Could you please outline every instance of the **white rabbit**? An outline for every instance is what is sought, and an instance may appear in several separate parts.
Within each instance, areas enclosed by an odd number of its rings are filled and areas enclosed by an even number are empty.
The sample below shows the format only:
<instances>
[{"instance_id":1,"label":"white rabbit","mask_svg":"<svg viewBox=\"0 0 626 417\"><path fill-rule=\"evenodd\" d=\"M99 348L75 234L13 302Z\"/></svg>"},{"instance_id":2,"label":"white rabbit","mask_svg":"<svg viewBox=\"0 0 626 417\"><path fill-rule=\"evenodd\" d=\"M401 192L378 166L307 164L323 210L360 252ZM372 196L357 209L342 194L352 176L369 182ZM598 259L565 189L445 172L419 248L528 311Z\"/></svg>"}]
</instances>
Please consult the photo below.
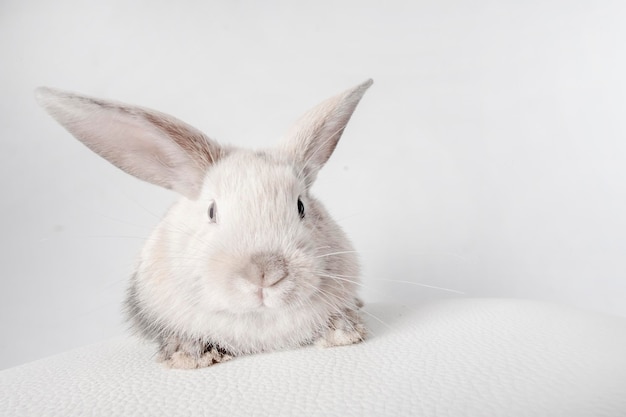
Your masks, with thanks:
<instances>
[{"instance_id":1,"label":"white rabbit","mask_svg":"<svg viewBox=\"0 0 626 417\"><path fill-rule=\"evenodd\" d=\"M359 268L355 251L343 232L309 191L319 170L332 154L355 108L372 81L367 81L323 102L305 114L289 131L281 145L273 149L255 151L220 145L186 123L156 111L42 87L37 90L38 101L60 124L92 150L123 170L141 179L178 192L181 196L152 233L142 251L127 294L126 309L132 323L143 335L159 343L159 359L174 368L198 368L228 360L234 356L302 346L313 342L322 346L348 345L362 341L367 332L358 311L362 304L357 297Z\"/></svg>"}]
</instances>

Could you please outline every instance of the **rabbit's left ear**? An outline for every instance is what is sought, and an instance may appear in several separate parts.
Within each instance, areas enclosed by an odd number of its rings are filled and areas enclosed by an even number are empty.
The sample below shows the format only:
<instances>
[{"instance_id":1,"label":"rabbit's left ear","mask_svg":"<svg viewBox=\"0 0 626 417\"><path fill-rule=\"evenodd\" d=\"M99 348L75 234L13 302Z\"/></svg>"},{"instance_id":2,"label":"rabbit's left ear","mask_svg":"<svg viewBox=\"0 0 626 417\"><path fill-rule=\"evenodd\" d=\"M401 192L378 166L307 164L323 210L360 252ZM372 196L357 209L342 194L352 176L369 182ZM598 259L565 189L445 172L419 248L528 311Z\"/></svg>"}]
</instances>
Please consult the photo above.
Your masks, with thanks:
<instances>
[{"instance_id":1,"label":"rabbit's left ear","mask_svg":"<svg viewBox=\"0 0 626 417\"><path fill-rule=\"evenodd\" d=\"M286 135L283 148L297 164L301 165L306 177L307 186L311 184L315 179L318 172L332 154L345 128L357 105L368 88L373 84L373 80L369 79L361 84L342 93L326 100L310 110L295 123Z\"/></svg>"},{"instance_id":2,"label":"rabbit's left ear","mask_svg":"<svg viewBox=\"0 0 626 417\"><path fill-rule=\"evenodd\" d=\"M199 194L205 173L224 153L223 148L193 127L169 115L148 109L43 87L36 89L38 102L62 125L89 148L110 162L133 176L175 191L194 200Z\"/></svg>"}]
</instances>

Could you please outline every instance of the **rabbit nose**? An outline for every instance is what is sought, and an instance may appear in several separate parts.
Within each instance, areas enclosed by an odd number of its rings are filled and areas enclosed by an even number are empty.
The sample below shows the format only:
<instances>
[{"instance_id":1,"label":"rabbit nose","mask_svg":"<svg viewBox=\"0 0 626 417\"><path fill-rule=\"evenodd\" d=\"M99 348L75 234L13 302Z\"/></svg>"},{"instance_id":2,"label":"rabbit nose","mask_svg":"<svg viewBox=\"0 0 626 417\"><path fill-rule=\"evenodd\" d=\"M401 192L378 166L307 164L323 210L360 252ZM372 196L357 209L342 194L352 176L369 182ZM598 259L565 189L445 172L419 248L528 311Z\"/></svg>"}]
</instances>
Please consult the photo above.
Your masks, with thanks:
<instances>
[{"instance_id":1,"label":"rabbit nose","mask_svg":"<svg viewBox=\"0 0 626 417\"><path fill-rule=\"evenodd\" d=\"M269 287L274 285L283 279L287 276L287 263L284 257L273 253L256 253L251 258L251 270L247 277L251 282L261 287Z\"/></svg>"}]
</instances>

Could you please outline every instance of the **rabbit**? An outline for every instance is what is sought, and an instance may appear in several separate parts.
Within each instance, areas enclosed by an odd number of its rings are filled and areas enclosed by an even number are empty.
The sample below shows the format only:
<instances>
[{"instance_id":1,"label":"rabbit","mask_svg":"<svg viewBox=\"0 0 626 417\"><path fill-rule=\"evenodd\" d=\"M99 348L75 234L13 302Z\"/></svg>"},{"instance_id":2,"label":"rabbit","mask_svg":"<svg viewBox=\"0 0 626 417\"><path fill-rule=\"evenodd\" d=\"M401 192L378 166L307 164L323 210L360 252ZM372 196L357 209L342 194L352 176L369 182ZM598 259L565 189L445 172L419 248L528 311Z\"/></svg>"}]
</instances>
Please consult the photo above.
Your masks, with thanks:
<instances>
[{"instance_id":1,"label":"rabbit","mask_svg":"<svg viewBox=\"0 0 626 417\"><path fill-rule=\"evenodd\" d=\"M200 368L229 360L236 356L296 348L310 344L326 347L355 344L364 340L367 332L360 314L362 303L358 297L360 267L354 248L342 230L309 191L319 171L331 155L363 94L373 83L372 79L324 101L304 114L288 131L278 146L269 149L251 150L219 144L195 128L171 116L149 109L43 87L36 89L37 102L55 119L82 143L117 167L140 179L176 191L180 196L153 231L142 249L127 292L125 308L130 324L141 335L158 345L157 360L172 368Z\"/></svg>"}]
</instances>

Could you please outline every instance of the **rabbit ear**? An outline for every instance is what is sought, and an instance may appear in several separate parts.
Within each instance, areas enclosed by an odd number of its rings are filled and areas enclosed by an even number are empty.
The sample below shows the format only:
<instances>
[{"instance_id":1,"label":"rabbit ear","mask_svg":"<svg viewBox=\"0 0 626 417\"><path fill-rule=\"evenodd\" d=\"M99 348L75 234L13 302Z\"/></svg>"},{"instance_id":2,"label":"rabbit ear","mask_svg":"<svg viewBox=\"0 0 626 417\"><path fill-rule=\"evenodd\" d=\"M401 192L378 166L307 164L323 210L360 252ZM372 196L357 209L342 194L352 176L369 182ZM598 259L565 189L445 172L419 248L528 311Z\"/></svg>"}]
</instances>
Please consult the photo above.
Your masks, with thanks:
<instances>
[{"instance_id":1,"label":"rabbit ear","mask_svg":"<svg viewBox=\"0 0 626 417\"><path fill-rule=\"evenodd\" d=\"M307 184L310 185L314 180L318 172L332 154L348 122L356 107L366 90L373 84L373 80L369 79L363 83L336 96L330 98L314 107L302 116L288 132L284 148L296 162L302 165L303 171L306 175Z\"/></svg>"},{"instance_id":2,"label":"rabbit ear","mask_svg":"<svg viewBox=\"0 0 626 417\"><path fill-rule=\"evenodd\" d=\"M171 116L151 110L74 94L44 87L36 89L37 101L62 125L89 148L116 166L140 179L165 187L193 199L199 194L205 172L223 153L222 148L198 130Z\"/></svg>"}]
</instances>

